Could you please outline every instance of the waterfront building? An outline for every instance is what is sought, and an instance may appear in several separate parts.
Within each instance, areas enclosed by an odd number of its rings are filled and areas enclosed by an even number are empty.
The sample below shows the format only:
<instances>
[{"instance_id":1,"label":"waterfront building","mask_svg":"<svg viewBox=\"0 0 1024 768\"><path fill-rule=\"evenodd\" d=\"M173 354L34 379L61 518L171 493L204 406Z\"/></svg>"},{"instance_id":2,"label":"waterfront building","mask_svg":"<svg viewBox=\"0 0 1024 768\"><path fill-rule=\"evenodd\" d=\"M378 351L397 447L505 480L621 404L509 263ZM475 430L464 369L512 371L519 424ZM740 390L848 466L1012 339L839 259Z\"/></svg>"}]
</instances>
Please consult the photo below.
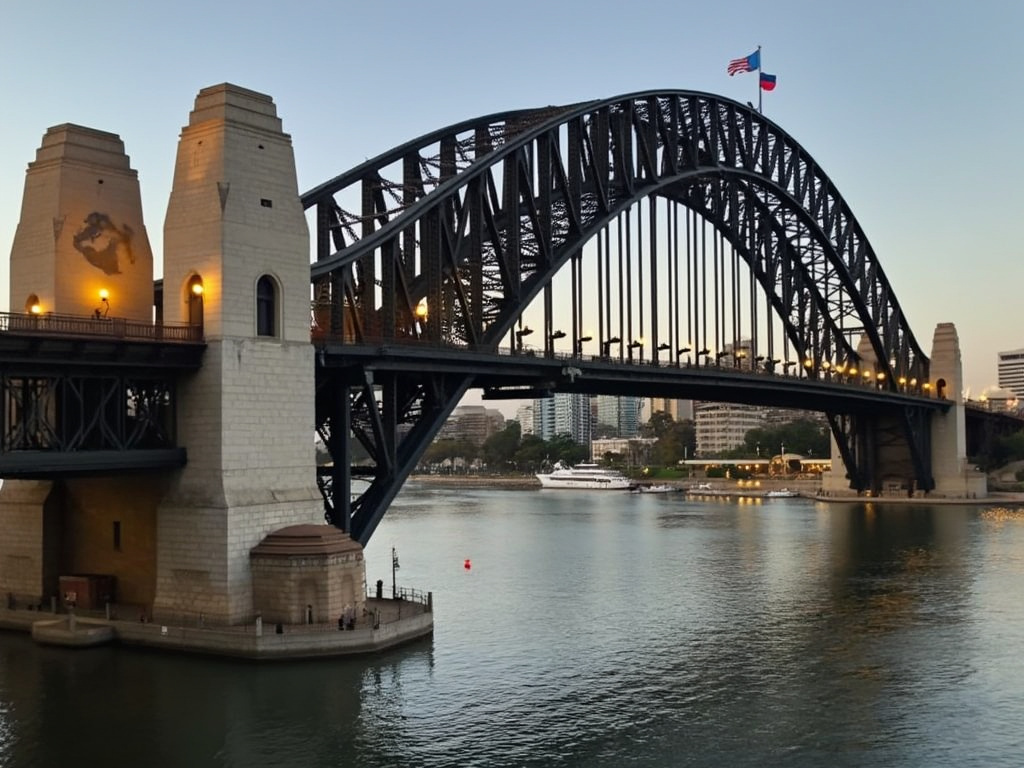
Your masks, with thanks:
<instances>
[{"instance_id":1,"label":"waterfront building","mask_svg":"<svg viewBox=\"0 0 1024 768\"><path fill-rule=\"evenodd\" d=\"M438 439L450 439L465 440L480 447L489 437L503 429L505 420L503 415L498 409L490 409L480 405L470 405L456 407L452 414L442 427L438 435Z\"/></svg>"},{"instance_id":2,"label":"waterfront building","mask_svg":"<svg viewBox=\"0 0 1024 768\"><path fill-rule=\"evenodd\" d=\"M1018 349L998 353L998 385L1000 389L1009 390L1018 398L1024 397L1024 349Z\"/></svg>"},{"instance_id":3,"label":"waterfront building","mask_svg":"<svg viewBox=\"0 0 1024 768\"><path fill-rule=\"evenodd\" d=\"M550 440L559 435L569 435L575 442L585 446L590 445L592 434L590 395L575 393L556 393L550 398L534 400L533 406L534 416L534 433L544 440Z\"/></svg>"},{"instance_id":4,"label":"waterfront building","mask_svg":"<svg viewBox=\"0 0 1024 768\"><path fill-rule=\"evenodd\" d=\"M658 398L644 398L640 418L642 423L648 423L652 415L657 412L667 413L675 421L694 420L694 401L690 399Z\"/></svg>"},{"instance_id":5,"label":"waterfront building","mask_svg":"<svg viewBox=\"0 0 1024 768\"><path fill-rule=\"evenodd\" d=\"M591 444L591 455L596 462L609 457L620 457L627 467L643 466L649 464L652 449L657 442L656 438L598 438L593 440Z\"/></svg>"},{"instance_id":6,"label":"waterfront building","mask_svg":"<svg viewBox=\"0 0 1024 768\"><path fill-rule=\"evenodd\" d=\"M517 408L516 415L516 420L520 423L521 436L531 435L534 434L534 407L532 402L522 404Z\"/></svg>"},{"instance_id":7,"label":"waterfront building","mask_svg":"<svg viewBox=\"0 0 1024 768\"><path fill-rule=\"evenodd\" d=\"M764 426L765 409L755 406L701 401L695 404L696 453L701 457L710 457L743 445L747 432Z\"/></svg>"},{"instance_id":8,"label":"waterfront building","mask_svg":"<svg viewBox=\"0 0 1024 768\"><path fill-rule=\"evenodd\" d=\"M641 408L643 399L636 397L625 397L606 395L596 396L597 423L607 428L619 437L633 437L637 435L639 430Z\"/></svg>"}]
</instances>

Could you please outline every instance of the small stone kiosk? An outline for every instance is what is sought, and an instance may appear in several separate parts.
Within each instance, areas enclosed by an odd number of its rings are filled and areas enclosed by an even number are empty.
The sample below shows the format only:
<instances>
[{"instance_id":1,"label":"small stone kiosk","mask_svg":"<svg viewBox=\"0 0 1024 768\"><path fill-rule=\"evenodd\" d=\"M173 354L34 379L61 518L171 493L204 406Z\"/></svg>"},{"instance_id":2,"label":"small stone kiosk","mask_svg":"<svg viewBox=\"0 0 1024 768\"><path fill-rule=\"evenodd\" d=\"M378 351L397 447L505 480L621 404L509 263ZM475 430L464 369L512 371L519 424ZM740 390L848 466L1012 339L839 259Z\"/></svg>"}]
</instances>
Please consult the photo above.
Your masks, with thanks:
<instances>
[{"instance_id":1,"label":"small stone kiosk","mask_svg":"<svg viewBox=\"0 0 1024 768\"><path fill-rule=\"evenodd\" d=\"M273 531L249 552L253 585L253 605L264 621L274 624L308 624L338 621L344 615L360 617L365 609L365 565L361 545L333 526L310 524L297 524Z\"/></svg>"}]
</instances>

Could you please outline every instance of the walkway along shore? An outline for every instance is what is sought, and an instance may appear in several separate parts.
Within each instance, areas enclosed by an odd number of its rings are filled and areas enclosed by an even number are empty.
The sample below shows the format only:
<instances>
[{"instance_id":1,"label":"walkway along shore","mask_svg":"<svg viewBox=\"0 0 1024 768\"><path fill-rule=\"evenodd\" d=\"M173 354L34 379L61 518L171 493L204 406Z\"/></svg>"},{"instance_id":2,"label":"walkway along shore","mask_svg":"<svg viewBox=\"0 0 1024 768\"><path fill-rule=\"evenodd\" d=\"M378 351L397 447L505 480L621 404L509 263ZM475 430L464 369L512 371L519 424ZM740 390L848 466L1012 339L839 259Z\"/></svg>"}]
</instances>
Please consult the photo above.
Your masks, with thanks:
<instances>
[{"instance_id":1,"label":"walkway along shore","mask_svg":"<svg viewBox=\"0 0 1024 768\"><path fill-rule=\"evenodd\" d=\"M799 496L829 503L846 503L867 502L908 505L956 505L1009 506L1024 505L1024 493L994 492L983 498L969 498L928 496L910 497L899 495L865 496L851 493L830 495L821 492L819 483L791 478L775 478L761 487L740 487L737 481L717 478L708 480L640 480L637 484L664 483L695 496L704 495L722 497L762 498L771 490L790 489L798 492ZM475 474L458 475L418 474L410 477L408 483L438 488L492 489L513 490L540 490L540 483L534 477L522 475L498 476ZM711 489L699 489L696 485L706 483L712 485Z\"/></svg>"}]
</instances>

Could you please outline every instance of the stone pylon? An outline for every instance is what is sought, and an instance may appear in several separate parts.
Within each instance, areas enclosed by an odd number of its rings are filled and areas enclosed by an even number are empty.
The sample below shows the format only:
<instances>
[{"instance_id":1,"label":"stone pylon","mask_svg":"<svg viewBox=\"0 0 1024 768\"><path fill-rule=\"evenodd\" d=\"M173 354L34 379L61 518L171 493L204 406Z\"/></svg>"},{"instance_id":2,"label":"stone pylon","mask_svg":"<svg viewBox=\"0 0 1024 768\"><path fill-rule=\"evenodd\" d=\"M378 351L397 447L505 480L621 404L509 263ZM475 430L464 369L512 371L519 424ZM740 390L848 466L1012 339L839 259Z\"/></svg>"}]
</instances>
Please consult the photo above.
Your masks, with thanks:
<instances>
[{"instance_id":1,"label":"stone pylon","mask_svg":"<svg viewBox=\"0 0 1024 768\"><path fill-rule=\"evenodd\" d=\"M122 140L117 135L69 124L49 128L27 172L20 218L10 258L10 311L121 317L151 323L153 310L153 258L143 218L138 177L130 165Z\"/></svg>"},{"instance_id":2,"label":"stone pylon","mask_svg":"<svg viewBox=\"0 0 1024 768\"><path fill-rule=\"evenodd\" d=\"M963 394L963 377L961 353L957 331L953 323L939 323L934 332L930 367L930 391L934 397L947 400L951 407L944 413L936 413L931 420L932 467L935 484L934 495L965 498L984 497L987 492L987 483L983 474L970 468L967 462L965 404Z\"/></svg>"},{"instance_id":3,"label":"stone pylon","mask_svg":"<svg viewBox=\"0 0 1024 768\"><path fill-rule=\"evenodd\" d=\"M180 384L178 438L188 451L188 464L176 477L158 511L158 563L154 616L200 614L217 621L238 622L253 612L249 553L269 532L290 525L323 521L323 508L315 480L314 431L314 364L310 333L310 260L308 226L299 199L292 146L270 97L224 83L201 91L179 141L174 178L164 229L164 318L170 320L202 319L207 346L201 370Z\"/></svg>"},{"instance_id":4,"label":"stone pylon","mask_svg":"<svg viewBox=\"0 0 1024 768\"><path fill-rule=\"evenodd\" d=\"M26 173L21 212L10 256L10 306L12 313L83 316L99 324L121 318L150 323L154 314L153 258L144 222L138 177L118 135L65 123L48 129ZM151 552L154 482L146 482L146 491L127 492L113 480L30 481L7 479L0 493L0 593L9 594L17 604L45 602L59 593L59 574L100 571L115 575L126 585L124 597L142 602L153 594L143 557L112 560L111 525L123 526L136 552Z\"/></svg>"}]
</instances>

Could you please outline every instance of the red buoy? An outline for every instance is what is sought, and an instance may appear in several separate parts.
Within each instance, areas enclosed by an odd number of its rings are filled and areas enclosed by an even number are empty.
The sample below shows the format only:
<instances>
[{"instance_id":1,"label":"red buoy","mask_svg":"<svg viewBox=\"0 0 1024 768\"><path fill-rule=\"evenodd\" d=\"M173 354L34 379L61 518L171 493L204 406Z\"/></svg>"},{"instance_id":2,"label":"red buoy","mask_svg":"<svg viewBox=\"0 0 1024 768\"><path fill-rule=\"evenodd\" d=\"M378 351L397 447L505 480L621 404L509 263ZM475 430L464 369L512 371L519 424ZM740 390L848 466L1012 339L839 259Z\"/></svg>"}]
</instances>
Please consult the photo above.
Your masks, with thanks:
<instances>
[{"instance_id":1,"label":"red buoy","mask_svg":"<svg viewBox=\"0 0 1024 768\"><path fill-rule=\"evenodd\" d=\"M470 570L472 566L471 565L471 560L467 557L464 561L464 569L466 570Z\"/></svg>"}]
</instances>

